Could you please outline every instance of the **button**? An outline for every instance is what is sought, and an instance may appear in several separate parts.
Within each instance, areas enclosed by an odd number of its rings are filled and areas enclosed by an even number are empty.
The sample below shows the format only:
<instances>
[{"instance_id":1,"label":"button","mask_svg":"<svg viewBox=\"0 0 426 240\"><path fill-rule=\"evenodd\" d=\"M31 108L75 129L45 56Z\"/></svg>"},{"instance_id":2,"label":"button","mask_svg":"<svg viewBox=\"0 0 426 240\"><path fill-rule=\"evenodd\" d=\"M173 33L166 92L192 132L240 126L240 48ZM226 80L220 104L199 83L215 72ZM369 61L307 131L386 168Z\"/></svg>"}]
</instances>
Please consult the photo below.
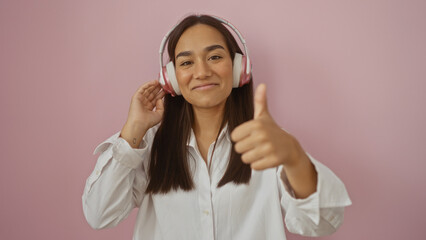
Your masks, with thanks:
<instances>
[{"instance_id":1,"label":"button","mask_svg":"<svg viewBox=\"0 0 426 240\"><path fill-rule=\"evenodd\" d=\"M209 211L208 210L204 210L203 213L207 215L209 215Z\"/></svg>"},{"instance_id":2,"label":"button","mask_svg":"<svg viewBox=\"0 0 426 240\"><path fill-rule=\"evenodd\" d=\"M100 175L100 171L98 169L96 172L96 175Z\"/></svg>"}]
</instances>

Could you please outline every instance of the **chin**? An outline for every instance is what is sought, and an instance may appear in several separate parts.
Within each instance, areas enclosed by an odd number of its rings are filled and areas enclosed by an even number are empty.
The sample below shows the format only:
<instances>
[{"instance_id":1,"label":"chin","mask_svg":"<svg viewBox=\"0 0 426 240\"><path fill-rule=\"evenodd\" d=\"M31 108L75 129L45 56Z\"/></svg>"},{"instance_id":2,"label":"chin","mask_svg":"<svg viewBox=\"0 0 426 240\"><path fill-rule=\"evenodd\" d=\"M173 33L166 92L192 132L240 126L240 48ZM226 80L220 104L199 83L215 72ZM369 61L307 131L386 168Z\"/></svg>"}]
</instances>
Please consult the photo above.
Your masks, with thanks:
<instances>
[{"instance_id":1,"label":"chin","mask_svg":"<svg viewBox=\"0 0 426 240\"><path fill-rule=\"evenodd\" d=\"M225 104L226 99L222 101L218 100L208 99L198 99L195 101L189 102L194 106L192 107L205 108L215 108Z\"/></svg>"},{"instance_id":2,"label":"chin","mask_svg":"<svg viewBox=\"0 0 426 240\"><path fill-rule=\"evenodd\" d=\"M225 104L227 99L227 98L231 92L230 90L228 95L227 95L223 89L219 89L219 91L209 91L191 92L187 92L190 94L184 94L184 98L194 107L203 108L214 108L219 107Z\"/></svg>"}]
</instances>

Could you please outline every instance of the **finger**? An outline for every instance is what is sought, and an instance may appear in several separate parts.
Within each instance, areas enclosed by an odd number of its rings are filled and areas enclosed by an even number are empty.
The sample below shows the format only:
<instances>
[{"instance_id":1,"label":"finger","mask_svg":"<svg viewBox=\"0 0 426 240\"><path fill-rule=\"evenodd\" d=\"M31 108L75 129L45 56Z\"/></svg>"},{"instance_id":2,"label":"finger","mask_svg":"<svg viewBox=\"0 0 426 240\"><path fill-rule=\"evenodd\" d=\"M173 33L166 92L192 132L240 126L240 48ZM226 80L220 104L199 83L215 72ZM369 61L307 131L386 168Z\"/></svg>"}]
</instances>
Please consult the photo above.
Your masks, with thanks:
<instances>
[{"instance_id":1,"label":"finger","mask_svg":"<svg viewBox=\"0 0 426 240\"><path fill-rule=\"evenodd\" d=\"M157 80L154 80L147 82L142 85L138 88L137 92L141 92L145 89L151 87L151 86L160 85L158 81Z\"/></svg>"},{"instance_id":2,"label":"finger","mask_svg":"<svg viewBox=\"0 0 426 240\"><path fill-rule=\"evenodd\" d=\"M157 85L148 85L143 88L142 89L141 93L144 94L145 94L149 93L157 87Z\"/></svg>"},{"instance_id":3,"label":"finger","mask_svg":"<svg viewBox=\"0 0 426 240\"><path fill-rule=\"evenodd\" d=\"M161 88L156 94L154 98L151 101L152 104L155 105L156 105L158 100L163 98L165 95L165 93Z\"/></svg>"},{"instance_id":4,"label":"finger","mask_svg":"<svg viewBox=\"0 0 426 240\"><path fill-rule=\"evenodd\" d=\"M235 143L235 150L239 153L243 154L249 151L256 149L262 149L266 147L264 146L269 146L269 144L267 144L268 138L267 134L264 134L266 133L262 131L258 131L254 130L256 131L251 131L250 130L251 134L245 138L242 139Z\"/></svg>"},{"instance_id":5,"label":"finger","mask_svg":"<svg viewBox=\"0 0 426 240\"><path fill-rule=\"evenodd\" d=\"M161 89L161 87L157 86L151 86L143 90L142 94L141 92L142 98L142 103L144 104L146 104L151 101L154 106L156 101L153 101L158 93Z\"/></svg>"},{"instance_id":6,"label":"finger","mask_svg":"<svg viewBox=\"0 0 426 240\"><path fill-rule=\"evenodd\" d=\"M268 111L267 109L266 90L266 85L264 84L260 84L256 89L254 100L254 119L258 118L261 114Z\"/></svg>"},{"instance_id":7,"label":"finger","mask_svg":"<svg viewBox=\"0 0 426 240\"><path fill-rule=\"evenodd\" d=\"M157 95L162 89L160 86L156 86L152 88L149 89L149 91L148 89L146 93L148 94L146 98L151 101L151 100L155 99Z\"/></svg>"},{"instance_id":8,"label":"finger","mask_svg":"<svg viewBox=\"0 0 426 240\"><path fill-rule=\"evenodd\" d=\"M156 110L154 111L158 112L162 114L164 111L164 103L162 99L158 99L156 102Z\"/></svg>"},{"instance_id":9,"label":"finger","mask_svg":"<svg viewBox=\"0 0 426 240\"><path fill-rule=\"evenodd\" d=\"M234 148L237 153L243 154L251 150L256 147L256 142L257 144L256 137L252 135L250 135L245 138L242 139L235 143Z\"/></svg>"},{"instance_id":10,"label":"finger","mask_svg":"<svg viewBox=\"0 0 426 240\"><path fill-rule=\"evenodd\" d=\"M149 93L150 93L152 88L154 88L154 86L146 86L146 87L141 89L141 91L137 92L135 96L143 102L146 102L148 99Z\"/></svg>"},{"instance_id":11,"label":"finger","mask_svg":"<svg viewBox=\"0 0 426 240\"><path fill-rule=\"evenodd\" d=\"M154 107L156 107L157 101L165 96L165 92L163 91L161 87L156 87L149 93L145 93L145 95L148 94L148 96L146 96L142 97L142 102L144 106L148 109L153 110ZM146 90L149 91L151 90Z\"/></svg>"},{"instance_id":12,"label":"finger","mask_svg":"<svg viewBox=\"0 0 426 240\"><path fill-rule=\"evenodd\" d=\"M261 127L261 123L258 121L250 120L238 126L232 131L231 136L232 141L237 142L247 137L257 130L257 129Z\"/></svg>"},{"instance_id":13,"label":"finger","mask_svg":"<svg viewBox=\"0 0 426 240\"><path fill-rule=\"evenodd\" d=\"M160 89L160 90L157 94L155 98L155 101L159 100L157 99L162 99L166 94L166 92L162 89Z\"/></svg>"},{"instance_id":14,"label":"finger","mask_svg":"<svg viewBox=\"0 0 426 240\"><path fill-rule=\"evenodd\" d=\"M155 101L154 104L153 104L151 100L149 100L149 97L150 93L144 93L141 98L141 100L142 104L146 105L149 104L155 105Z\"/></svg>"},{"instance_id":15,"label":"finger","mask_svg":"<svg viewBox=\"0 0 426 240\"><path fill-rule=\"evenodd\" d=\"M251 163L252 163L266 157L270 152L270 148L268 145L264 144L261 145L256 147L242 154L241 158L243 162L248 164Z\"/></svg>"},{"instance_id":16,"label":"finger","mask_svg":"<svg viewBox=\"0 0 426 240\"><path fill-rule=\"evenodd\" d=\"M263 158L250 164L250 167L255 170L262 170L278 166L278 162L277 164L276 161L270 158L266 157L267 158Z\"/></svg>"}]
</instances>

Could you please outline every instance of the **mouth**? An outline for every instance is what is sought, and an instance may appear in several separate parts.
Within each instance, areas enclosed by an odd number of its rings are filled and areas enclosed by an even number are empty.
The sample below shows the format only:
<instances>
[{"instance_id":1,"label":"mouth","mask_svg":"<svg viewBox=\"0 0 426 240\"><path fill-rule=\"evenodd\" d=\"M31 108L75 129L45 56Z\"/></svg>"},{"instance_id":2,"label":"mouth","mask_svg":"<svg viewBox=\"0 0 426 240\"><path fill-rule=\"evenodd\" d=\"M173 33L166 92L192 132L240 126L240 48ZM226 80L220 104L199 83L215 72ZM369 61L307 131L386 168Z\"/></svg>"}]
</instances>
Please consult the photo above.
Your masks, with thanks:
<instances>
[{"instance_id":1,"label":"mouth","mask_svg":"<svg viewBox=\"0 0 426 240\"><path fill-rule=\"evenodd\" d=\"M220 84L212 83L208 83L210 84L205 84L193 87L192 90L206 90L214 87L219 85Z\"/></svg>"}]
</instances>

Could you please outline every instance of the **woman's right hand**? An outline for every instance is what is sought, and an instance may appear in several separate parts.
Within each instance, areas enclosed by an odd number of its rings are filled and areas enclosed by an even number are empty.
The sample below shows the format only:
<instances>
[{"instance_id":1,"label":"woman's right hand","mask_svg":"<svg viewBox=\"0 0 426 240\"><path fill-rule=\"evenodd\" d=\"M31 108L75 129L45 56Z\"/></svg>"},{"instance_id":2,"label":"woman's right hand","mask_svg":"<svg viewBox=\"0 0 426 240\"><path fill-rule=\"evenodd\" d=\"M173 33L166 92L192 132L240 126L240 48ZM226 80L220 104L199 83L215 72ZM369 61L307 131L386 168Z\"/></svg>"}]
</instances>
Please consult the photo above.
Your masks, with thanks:
<instances>
[{"instance_id":1,"label":"woman's right hand","mask_svg":"<svg viewBox=\"0 0 426 240\"><path fill-rule=\"evenodd\" d=\"M165 93L162 89L160 84L157 80L153 80L142 85L132 97L127 120L121 132L120 136L126 140L133 148L138 147L147 130L157 124L161 121L164 110L163 102L162 98L164 97Z\"/></svg>"}]
</instances>

